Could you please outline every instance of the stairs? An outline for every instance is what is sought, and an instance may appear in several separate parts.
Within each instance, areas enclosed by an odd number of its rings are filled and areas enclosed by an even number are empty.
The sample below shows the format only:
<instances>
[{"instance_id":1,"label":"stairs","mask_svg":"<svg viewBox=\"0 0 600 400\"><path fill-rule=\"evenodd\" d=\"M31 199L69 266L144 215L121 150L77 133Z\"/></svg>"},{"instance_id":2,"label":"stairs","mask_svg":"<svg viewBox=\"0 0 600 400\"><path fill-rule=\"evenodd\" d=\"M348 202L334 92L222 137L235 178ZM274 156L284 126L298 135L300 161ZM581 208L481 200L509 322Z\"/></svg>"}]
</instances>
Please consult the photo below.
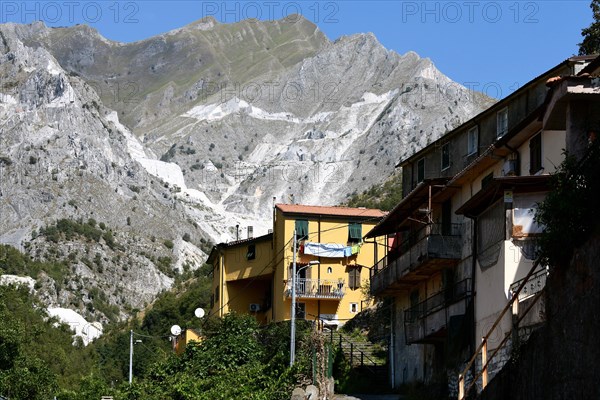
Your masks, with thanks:
<instances>
[{"instance_id":1,"label":"stairs","mask_svg":"<svg viewBox=\"0 0 600 400\"><path fill-rule=\"evenodd\" d=\"M373 387L382 388L389 388L388 370L387 366L386 359L380 358L381 347L365 340L359 340L339 331L324 332L326 340L336 347L341 347L346 358L350 363L355 371L359 372L362 375L369 375L372 383Z\"/></svg>"}]
</instances>

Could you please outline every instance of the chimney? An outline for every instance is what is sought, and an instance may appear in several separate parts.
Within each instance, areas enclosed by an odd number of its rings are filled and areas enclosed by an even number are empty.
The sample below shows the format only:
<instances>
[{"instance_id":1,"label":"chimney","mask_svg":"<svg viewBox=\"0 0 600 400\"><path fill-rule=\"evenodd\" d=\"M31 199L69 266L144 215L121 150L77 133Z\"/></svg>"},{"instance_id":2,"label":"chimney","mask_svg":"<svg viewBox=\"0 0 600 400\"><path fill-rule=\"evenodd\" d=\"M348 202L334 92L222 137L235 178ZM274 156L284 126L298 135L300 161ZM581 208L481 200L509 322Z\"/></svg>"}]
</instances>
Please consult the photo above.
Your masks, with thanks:
<instances>
[{"instance_id":1,"label":"chimney","mask_svg":"<svg viewBox=\"0 0 600 400\"><path fill-rule=\"evenodd\" d=\"M240 240L239 239L239 224L236 224L236 241Z\"/></svg>"},{"instance_id":2,"label":"chimney","mask_svg":"<svg viewBox=\"0 0 600 400\"><path fill-rule=\"evenodd\" d=\"M248 239L252 239L253 237L253 226L248 226L247 230L248 238Z\"/></svg>"}]
</instances>

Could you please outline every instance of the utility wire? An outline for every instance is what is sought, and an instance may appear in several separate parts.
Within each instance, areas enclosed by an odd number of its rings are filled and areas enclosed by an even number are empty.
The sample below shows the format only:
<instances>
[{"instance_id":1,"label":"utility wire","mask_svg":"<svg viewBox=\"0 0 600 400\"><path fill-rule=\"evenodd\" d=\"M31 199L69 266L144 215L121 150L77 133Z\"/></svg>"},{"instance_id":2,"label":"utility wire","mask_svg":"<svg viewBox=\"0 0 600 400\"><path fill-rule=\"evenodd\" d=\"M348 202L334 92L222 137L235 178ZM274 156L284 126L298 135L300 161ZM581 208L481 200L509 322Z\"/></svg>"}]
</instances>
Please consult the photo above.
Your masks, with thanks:
<instances>
[{"instance_id":1,"label":"utility wire","mask_svg":"<svg viewBox=\"0 0 600 400\"><path fill-rule=\"evenodd\" d=\"M250 286L268 267L277 265L277 264L285 259L285 257L280 258L282 259L277 259L286 249L288 245L294 240L293 236L289 241L285 243L281 249L277 252L270 262L266 264L256 276L250 279L242 289L242 291ZM210 316L217 314L221 311L235 299L239 297L239 295L232 297L230 297L226 303L222 305L219 309L213 312L212 309L206 316L206 318L202 326L205 326ZM350 226L350 222L324 230L316 231L308 233L307 237L317 235L320 233L326 232L338 229L346 228ZM360 222L366 222L374 220L378 220L382 217L373 217Z\"/></svg>"}]
</instances>

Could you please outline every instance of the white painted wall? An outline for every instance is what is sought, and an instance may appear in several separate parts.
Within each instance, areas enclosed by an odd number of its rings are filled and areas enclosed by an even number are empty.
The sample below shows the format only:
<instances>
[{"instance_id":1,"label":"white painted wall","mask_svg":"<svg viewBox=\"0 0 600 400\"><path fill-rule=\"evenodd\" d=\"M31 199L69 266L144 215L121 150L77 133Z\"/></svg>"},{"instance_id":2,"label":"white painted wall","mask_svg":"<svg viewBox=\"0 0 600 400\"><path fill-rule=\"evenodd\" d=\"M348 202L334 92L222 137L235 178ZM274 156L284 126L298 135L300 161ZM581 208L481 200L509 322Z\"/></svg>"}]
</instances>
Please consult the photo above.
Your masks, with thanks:
<instances>
[{"instance_id":1,"label":"white painted wall","mask_svg":"<svg viewBox=\"0 0 600 400\"><path fill-rule=\"evenodd\" d=\"M475 321L477 340L485 336L510 299L509 289L511 284L525 277L533 265L533 261L527 259L522 255L519 247L515 246L511 240L506 240L501 243L500 253L496 264L482 271L478 263L476 271ZM488 345L488 349L495 349L500 342L511 329L511 310L503 318L499 326L492 333Z\"/></svg>"}]
</instances>

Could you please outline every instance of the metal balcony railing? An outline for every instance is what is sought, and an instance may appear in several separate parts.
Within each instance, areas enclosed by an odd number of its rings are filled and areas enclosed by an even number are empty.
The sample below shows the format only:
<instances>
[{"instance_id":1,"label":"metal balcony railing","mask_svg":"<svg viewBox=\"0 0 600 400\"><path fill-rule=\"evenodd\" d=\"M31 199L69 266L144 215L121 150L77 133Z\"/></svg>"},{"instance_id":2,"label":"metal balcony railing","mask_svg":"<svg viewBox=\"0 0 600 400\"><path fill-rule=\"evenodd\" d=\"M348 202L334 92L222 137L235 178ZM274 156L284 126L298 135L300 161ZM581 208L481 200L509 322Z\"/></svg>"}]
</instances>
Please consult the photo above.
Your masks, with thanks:
<instances>
[{"instance_id":1,"label":"metal balcony railing","mask_svg":"<svg viewBox=\"0 0 600 400\"><path fill-rule=\"evenodd\" d=\"M376 294L384 290L391 285L399 282L406 275L417 270L432 260L460 260L462 253L462 224L452 224L445 226L434 224L417 231L401 244L396 252L392 252L377 262L371 270L371 293Z\"/></svg>"},{"instance_id":2,"label":"metal balcony railing","mask_svg":"<svg viewBox=\"0 0 600 400\"><path fill-rule=\"evenodd\" d=\"M413 322L425 317L430 314L471 295L471 279L468 278L455 284L447 290L443 290L433 295L422 302L406 310L405 311L405 323L409 322Z\"/></svg>"},{"instance_id":3,"label":"metal balcony railing","mask_svg":"<svg viewBox=\"0 0 600 400\"><path fill-rule=\"evenodd\" d=\"M342 280L316 279L300 278L296 280L296 298L303 298L326 299L340 299L344 296L345 290L345 282ZM291 287L292 283L291 280L286 280L286 296L290 298L292 292Z\"/></svg>"},{"instance_id":4,"label":"metal balcony railing","mask_svg":"<svg viewBox=\"0 0 600 400\"><path fill-rule=\"evenodd\" d=\"M518 296L518 301L520 302L524 300L533 296L539 292L545 287L546 283L546 278L548 274L546 267L534 273L528 280L523 287ZM510 286L510 292L514 294L524 280L525 279L520 280L515 282Z\"/></svg>"},{"instance_id":5,"label":"metal balcony railing","mask_svg":"<svg viewBox=\"0 0 600 400\"><path fill-rule=\"evenodd\" d=\"M446 335L438 332L443 332L447 329L449 317L465 315L469 300L472 296L471 285L471 279L466 279L445 290L437 293L418 304L405 311L404 318L404 324L405 340L407 344L418 343L426 343L432 340L440 340Z\"/></svg>"}]
</instances>

